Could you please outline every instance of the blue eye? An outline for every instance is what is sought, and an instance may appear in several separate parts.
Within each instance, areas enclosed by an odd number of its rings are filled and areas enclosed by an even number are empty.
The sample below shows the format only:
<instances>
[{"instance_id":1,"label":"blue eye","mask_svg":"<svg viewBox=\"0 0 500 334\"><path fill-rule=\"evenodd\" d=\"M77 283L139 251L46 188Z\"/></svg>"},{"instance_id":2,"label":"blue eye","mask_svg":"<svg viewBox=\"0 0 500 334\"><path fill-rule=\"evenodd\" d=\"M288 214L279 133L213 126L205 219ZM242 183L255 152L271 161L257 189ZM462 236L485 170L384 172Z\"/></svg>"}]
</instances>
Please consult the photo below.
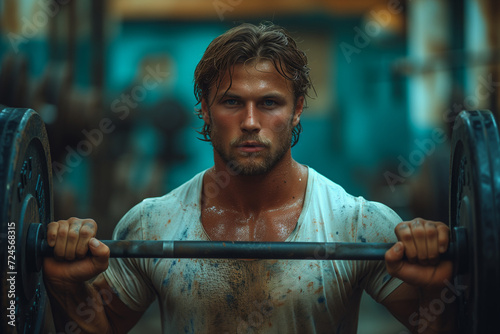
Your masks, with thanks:
<instances>
[{"instance_id":1,"label":"blue eye","mask_svg":"<svg viewBox=\"0 0 500 334\"><path fill-rule=\"evenodd\" d=\"M237 100L235 99L227 99L223 102L227 105L228 105L232 106L237 105Z\"/></svg>"},{"instance_id":2,"label":"blue eye","mask_svg":"<svg viewBox=\"0 0 500 334\"><path fill-rule=\"evenodd\" d=\"M275 106L276 102L272 100L264 100L264 103L263 103L265 107L271 107Z\"/></svg>"}]
</instances>

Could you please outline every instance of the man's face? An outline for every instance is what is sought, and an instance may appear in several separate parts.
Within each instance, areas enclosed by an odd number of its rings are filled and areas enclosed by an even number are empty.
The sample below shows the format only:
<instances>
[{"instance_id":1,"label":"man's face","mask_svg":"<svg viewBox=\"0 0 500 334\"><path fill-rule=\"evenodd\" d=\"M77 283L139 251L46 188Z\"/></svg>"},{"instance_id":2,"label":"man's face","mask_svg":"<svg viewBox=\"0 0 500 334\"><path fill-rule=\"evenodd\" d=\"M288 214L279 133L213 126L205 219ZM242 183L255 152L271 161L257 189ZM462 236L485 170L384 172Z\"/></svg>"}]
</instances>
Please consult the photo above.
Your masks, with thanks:
<instances>
[{"instance_id":1,"label":"man's face","mask_svg":"<svg viewBox=\"0 0 500 334\"><path fill-rule=\"evenodd\" d=\"M298 98L296 105L290 82L279 74L269 60L235 65L231 84L228 72L224 77L219 90L213 87L210 92L208 101L202 100L203 120L211 126L211 139L215 152L215 159L221 159L224 164L232 163L234 169L244 175L257 175L265 173L274 167L289 152L292 138L292 129L299 123L304 101L303 97Z\"/></svg>"}]
</instances>

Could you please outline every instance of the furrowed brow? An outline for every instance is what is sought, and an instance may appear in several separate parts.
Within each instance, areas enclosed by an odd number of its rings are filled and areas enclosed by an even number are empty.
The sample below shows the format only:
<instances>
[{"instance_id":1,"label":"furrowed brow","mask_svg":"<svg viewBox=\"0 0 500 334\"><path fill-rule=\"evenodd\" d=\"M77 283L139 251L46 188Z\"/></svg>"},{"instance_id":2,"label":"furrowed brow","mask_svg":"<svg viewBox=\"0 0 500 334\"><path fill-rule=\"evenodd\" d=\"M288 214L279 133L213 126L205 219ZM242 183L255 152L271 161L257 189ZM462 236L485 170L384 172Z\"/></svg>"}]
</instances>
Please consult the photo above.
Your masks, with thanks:
<instances>
[{"instance_id":1,"label":"furrowed brow","mask_svg":"<svg viewBox=\"0 0 500 334\"><path fill-rule=\"evenodd\" d=\"M285 100L285 96L279 93L268 93L261 98L264 99L270 99Z\"/></svg>"},{"instance_id":2,"label":"furrowed brow","mask_svg":"<svg viewBox=\"0 0 500 334\"><path fill-rule=\"evenodd\" d=\"M217 95L215 100L217 101L221 101L224 98L228 98L241 99L241 96L230 92L224 92Z\"/></svg>"}]
</instances>

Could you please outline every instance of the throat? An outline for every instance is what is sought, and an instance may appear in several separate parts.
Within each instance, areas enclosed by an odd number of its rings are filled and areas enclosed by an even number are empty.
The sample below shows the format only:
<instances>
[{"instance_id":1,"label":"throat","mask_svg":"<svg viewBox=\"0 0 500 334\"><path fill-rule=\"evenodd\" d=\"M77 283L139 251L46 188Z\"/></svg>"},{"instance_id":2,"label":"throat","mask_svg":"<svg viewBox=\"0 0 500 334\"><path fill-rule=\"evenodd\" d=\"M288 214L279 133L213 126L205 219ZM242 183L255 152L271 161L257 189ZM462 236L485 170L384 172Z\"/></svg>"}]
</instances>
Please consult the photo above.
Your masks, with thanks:
<instances>
[{"instance_id":1,"label":"throat","mask_svg":"<svg viewBox=\"0 0 500 334\"><path fill-rule=\"evenodd\" d=\"M203 186L201 206L201 220L203 228L210 239L216 241L285 241L295 229L303 208L308 175L307 167L299 165L293 175L288 173L258 176L233 176L226 179L221 178L222 173L213 169L206 173L203 182ZM217 192L213 191L217 187Z\"/></svg>"}]
</instances>

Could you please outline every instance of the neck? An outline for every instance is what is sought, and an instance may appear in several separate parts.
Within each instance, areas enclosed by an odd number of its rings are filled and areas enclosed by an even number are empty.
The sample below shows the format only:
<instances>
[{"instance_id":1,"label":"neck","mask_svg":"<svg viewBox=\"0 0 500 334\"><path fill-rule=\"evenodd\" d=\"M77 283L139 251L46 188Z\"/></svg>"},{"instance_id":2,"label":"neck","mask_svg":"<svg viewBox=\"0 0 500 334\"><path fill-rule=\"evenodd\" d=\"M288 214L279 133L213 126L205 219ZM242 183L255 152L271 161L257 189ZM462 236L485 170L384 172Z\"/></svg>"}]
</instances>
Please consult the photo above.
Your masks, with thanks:
<instances>
[{"instance_id":1,"label":"neck","mask_svg":"<svg viewBox=\"0 0 500 334\"><path fill-rule=\"evenodd\" d=\"M264 174L260 175L239 175L229 168L225 162L216 155L214 167L206 173L204 179L203 196L205 201L214 205L232 209L247 214L257 213L262 211L280 207L291 201L304 195L307 182L307 168L293 160L289 151L271 170Z\"/></svg>"}]
</instances>

